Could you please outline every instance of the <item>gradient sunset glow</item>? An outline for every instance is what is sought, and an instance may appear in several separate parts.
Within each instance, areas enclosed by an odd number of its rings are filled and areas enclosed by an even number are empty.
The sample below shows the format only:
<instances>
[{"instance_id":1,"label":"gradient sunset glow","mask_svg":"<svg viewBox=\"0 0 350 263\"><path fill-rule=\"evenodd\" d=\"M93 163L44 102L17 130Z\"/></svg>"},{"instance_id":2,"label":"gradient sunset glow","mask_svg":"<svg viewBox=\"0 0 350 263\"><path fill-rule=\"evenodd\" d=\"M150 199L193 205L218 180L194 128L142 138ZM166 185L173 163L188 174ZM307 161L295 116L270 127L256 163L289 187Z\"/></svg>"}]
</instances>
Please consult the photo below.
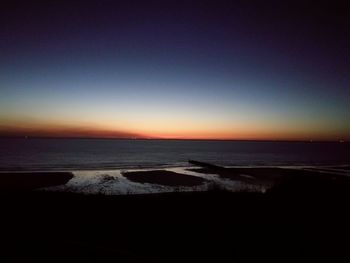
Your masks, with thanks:
<instances>
[{"instance_id":1,"label":"gradient sunset glow","mask_svg":"<svg viewBox=\"0 0 350 263\"><path fill-rule=\"evenodd\" d=\"M350 111L350 79L347 73L349 58L348 44L350 37L344 20L329 21L338 30L327 34L319 34L319 20L308 21L308 13L298 13L299 21L293 20L293 8L280 6L278 19L262 7L253 10L262 10L253 14L247 6L227 3L217 4L211 13L214 4L177 2L137 4L106 2L101 4L91 5L76 2L64 5L58 2L49 4L41 3L40 7L9 4L1 11L0 76L0 136L98 137L107 138L216 139L263 140L350 140L350 124L348 120Z\"/></svg>"}]
</instances>

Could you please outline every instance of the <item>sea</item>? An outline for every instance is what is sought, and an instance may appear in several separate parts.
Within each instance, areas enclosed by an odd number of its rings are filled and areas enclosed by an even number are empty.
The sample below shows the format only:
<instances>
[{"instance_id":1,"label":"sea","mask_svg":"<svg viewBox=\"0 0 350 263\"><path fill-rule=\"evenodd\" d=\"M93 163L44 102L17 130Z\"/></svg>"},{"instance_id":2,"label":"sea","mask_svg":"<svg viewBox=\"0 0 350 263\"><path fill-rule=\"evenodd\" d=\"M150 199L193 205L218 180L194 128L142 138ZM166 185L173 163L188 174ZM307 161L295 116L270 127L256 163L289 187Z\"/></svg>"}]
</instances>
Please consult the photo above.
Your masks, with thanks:
<instances>
[{"instance_id":1,"label":"sea","mask_svg":"<svg viewBox=\"0 0 350 263\"><path fill-rule=\"evenodd\" d=\"M100 139L72 139L34 138L1 138L0 143L0 171L35 171L68 170L98 170L140 168L153 168L189 166L188 159L226 166L345 166L350 164L350 142L291 142L269 141L217 141L195 140L152 140Z\"/></svg>"}]
</instances>

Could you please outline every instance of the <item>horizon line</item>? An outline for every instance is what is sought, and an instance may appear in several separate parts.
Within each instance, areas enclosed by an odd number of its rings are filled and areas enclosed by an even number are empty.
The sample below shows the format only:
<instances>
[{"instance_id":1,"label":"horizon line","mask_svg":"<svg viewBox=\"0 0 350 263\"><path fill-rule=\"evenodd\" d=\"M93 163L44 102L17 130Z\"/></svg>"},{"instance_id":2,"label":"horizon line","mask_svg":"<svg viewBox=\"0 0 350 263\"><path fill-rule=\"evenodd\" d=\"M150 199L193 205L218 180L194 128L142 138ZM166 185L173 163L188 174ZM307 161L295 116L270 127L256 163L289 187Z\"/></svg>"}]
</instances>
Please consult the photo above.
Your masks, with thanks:
<instances>
[{"instance_id":1,"label":"horizon line","mask_svg":"<svg viewBox=\"0 0 350 263\"><path fill-rule=\"evenodd\" d=\"M131 137L87 137L83 136L79 137L69 136L15 136L0 136L0 139L73 139L96 140L147 140L182 141L230 141L253 142L306 142L311 143L316 142L331 142L346 143L350 142L342 139L327 140L313 139L254 139L237 139L203 138L153 138Z\"/></svg>"}]
</instances>

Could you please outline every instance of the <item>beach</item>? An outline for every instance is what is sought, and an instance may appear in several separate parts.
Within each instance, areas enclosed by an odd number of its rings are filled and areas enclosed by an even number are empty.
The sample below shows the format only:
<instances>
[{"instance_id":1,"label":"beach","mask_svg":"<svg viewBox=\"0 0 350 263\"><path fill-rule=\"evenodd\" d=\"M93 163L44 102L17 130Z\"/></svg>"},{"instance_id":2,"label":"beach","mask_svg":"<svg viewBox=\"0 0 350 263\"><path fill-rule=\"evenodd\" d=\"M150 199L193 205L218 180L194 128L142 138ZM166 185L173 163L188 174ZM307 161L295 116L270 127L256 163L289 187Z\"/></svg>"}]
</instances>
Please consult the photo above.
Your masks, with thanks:
<instances>
[{"instance_id":1,"label":"beach","mask_svg":"<svg viewBox=\"0 0 350 263\"><path fill-rule=\"evenodd\" d=\"M77 186L69 190L66 185L87 171L55 173L54 179L45 187L23 191L16 189L2 191L0 198L2 210L1 224L3 228L2 235L2 259L7 260L60 262L67 259L91 262L103 262L112 259L122 261L168 262L208 260L224 263L227 259L245 261L254 259L275 260L325 259L348 258L347 247L343 240L350 232L348 209L348 202L350 195L348 178L343 173L348 169L339 169L333 173L301 169L265 168L229 168L229 172L223 174L224 180L230 180L234 183L218 186L220 174L205 174L202 167L187 167L171 171L159 170L154 171L137 169L120 172L126 180L131 179L130 184L138 184L154 189L147 192L135 192L131 190L114 194L110 191L94 191L85 183L86 193ZM92 171L89 180L98 184L118 184L118 172ZM238 188L227 188L234 186L238 176L243 176L240 185L253 185L252 179L260 176L257 185L268 182L269 187L266 191ZM184 172L174 184L174 173L191 169L187 175ZM205 177L191 178L189 174L195 175L192 170L197 170ZM32 171L29 175L32 179L36 176ZM27 176L25 172L21 172L21 178ZM0 181L8 175L1 174ZM216 176L216 184L210 184ZM230 173L235 180L228 179ZM37 173L39 179L44 173ZM67 183L63 181L72 176ZM189 191L192 186L195 190Z\"/></svg>"},{"instance_id":2,"label":"beach","mask_svg":"<svg viewBox=\"0 0 350 263\"><path fill-rule=\"evenodd\" d=\"M293 261L326 259L333 262L338 258L349 259L346 239L350 234L348 206L350 195L349 144L290 142L240 142L200 141L44 139L2 139L0 151L0 167L1 247L0 260L6 262L60 262L68 260L91 262L150 262L209 261L216 262L262 260L275 261Z\"/></svg>"},{"instance_id":3,"label":"beach","mask_svg":"<svg viewBox=\"0 0 350 263\"><path fill-rule=\"evenodd\" d=\"M350 48L350 10L344 1L197 1L146 1L100 0L18 1L1 1L0 21L0 263L26 262L159 262L163 263L204 262L350 262Z\"/></svg>"},{"instance_id":4,"label":"beach","mask_svg":"<svg viewBox=\"0 0 350 263\"><path fill-rule=\"evenodd\" d=\"M155 168L139 168L104 170L75 170L53 171L0 171L0 191L24 191L65 192L87 194L120 195L182 192L209 191L213 189L219 189L230 192L263 192L279 189L284 185L292 185L297 192L306 182L310 182L307 188L311 188L318 183L323 183L330 187L334 183L346 186L350 175L348 166L264 166L206 167L188 165L179 167Z\"/></svg>"}]
</instances>

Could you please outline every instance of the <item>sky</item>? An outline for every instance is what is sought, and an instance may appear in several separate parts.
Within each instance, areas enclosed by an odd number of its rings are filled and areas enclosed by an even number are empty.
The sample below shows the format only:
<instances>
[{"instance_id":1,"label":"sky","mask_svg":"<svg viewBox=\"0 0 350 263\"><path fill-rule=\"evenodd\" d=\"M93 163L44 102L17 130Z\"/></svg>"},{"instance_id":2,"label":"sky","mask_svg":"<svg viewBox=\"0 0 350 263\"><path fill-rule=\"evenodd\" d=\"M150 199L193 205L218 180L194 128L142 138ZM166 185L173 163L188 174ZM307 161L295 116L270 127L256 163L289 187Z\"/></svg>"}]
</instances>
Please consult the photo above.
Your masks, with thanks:
<instances>
[{"instance_id":1,"label":"sky","mask_svg":"<svg viewBox=\"0 0 350 263\"><path fill-rule=\"evenodd\" d=\"M0 10L0 136L104 137L119 138L223 139L260 140L350 140L350 49L350 27L349 8L333 1L312 3L305 1L117 1L4 1Z\"/></svg>"}]
</instances>

